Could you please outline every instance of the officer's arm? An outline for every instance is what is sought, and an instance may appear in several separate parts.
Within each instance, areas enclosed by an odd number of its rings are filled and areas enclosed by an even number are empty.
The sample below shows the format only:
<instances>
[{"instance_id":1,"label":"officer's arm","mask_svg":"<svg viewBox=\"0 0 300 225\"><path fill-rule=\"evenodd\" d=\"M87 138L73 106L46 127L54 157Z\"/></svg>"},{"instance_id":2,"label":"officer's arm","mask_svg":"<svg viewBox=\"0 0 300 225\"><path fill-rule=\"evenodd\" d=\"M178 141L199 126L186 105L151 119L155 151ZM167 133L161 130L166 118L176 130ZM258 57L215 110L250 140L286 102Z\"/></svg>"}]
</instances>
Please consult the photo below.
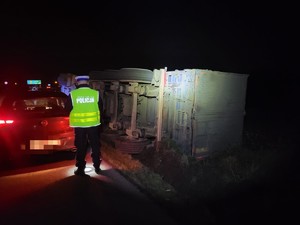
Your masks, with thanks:
<instances>
[{"instance_id":1,"label":"officer's arm","mask_svg":"<svg viewBox=\"0 0 300 225\"><path fill-rule=\"evenodd\" d=\"M69 95L66 101L65 108L68 112L72 112L71 111L73 108L72 102L71 95Z\"/></svg>"},{"instance_id":2,"label":"officer's arm","mask_svg":"<svg viewBox=\"0 0 300 225\"><path fill-rule=\"evenodd\" d=\"M103 112L104 114L103 109L103 101L99 93L99 97L98 106L100 112L101 118L101 123L103 123L103 119L104 115Z\"/></svg>"}]
</instances>

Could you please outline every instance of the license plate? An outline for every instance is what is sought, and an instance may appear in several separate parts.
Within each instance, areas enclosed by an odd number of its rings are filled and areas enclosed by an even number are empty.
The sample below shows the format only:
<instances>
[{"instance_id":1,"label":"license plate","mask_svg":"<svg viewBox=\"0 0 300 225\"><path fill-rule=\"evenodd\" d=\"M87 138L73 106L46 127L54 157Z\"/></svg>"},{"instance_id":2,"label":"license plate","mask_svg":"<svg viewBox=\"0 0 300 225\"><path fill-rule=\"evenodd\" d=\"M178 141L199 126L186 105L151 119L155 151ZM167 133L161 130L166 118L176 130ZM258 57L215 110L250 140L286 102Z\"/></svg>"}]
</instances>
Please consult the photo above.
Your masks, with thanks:
<instances>
[{"instance_id":1,"label":"license plate","mask_svg":"<svg viewBox=\"0 0 300 225\"><path fill-rule=\"evenodd\" d=\"M54 149L54 145L55 146L61 145L61 140L30 140L30 150L34 150L49 149Z\"/></svg>"}]
</instances>

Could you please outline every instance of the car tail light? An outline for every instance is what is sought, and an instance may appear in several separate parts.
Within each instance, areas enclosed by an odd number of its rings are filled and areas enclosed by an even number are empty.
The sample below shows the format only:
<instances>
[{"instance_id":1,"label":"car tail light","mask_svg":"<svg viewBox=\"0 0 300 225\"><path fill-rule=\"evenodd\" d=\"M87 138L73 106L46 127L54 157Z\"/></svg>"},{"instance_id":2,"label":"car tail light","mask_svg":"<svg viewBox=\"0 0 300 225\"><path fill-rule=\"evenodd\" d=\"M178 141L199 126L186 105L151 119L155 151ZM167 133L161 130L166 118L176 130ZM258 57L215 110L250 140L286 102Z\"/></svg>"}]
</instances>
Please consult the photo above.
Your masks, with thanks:
<instances>
[{"instance_id":1,"label":"car tail light","mask_svg":"<svg viewBox=\"0 0 300 225\"><path fill-rule=\"evenodd\" d=\"M14 120L9 119L5 119L4 121L4 119L0 119L0 126L2 126L12 124L14 123Z\"/></svg>"}]
</instances>

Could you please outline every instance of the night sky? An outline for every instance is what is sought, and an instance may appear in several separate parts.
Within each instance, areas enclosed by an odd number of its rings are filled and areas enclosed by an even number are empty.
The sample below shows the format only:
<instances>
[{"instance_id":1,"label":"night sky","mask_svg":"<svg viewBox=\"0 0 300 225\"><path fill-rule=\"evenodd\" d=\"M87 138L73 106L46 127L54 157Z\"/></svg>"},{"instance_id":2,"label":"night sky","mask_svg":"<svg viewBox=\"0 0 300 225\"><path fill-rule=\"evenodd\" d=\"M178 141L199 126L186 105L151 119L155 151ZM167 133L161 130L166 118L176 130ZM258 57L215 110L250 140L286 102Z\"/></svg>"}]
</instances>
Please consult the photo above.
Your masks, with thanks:
<instances>
[{"instance_id":1,"label":"night sky","mask_svg":"<svg viewBox=\"0 0 300 225\"><path fill-rule=\"evenodd\" d=\"M1 82L5 79L30 79L55 80L60 73L86 74L94 70L130 68L158 69L166 67L170 70L196 68L249 74L247 96L248 105L261 106L272 102L273 106L279 102L290 102L289 94L296 92L296 84L298 73L296 69L296 57L295 53L297 39L294 33L296 27L296 5L289 5L287 1L267 4L251 1L232 2L228 1L169 1L143 1L139 3L127 1L93 1L71 1L62 3L48 3L44 1L33 4L27 2L21 3L10 1L0 1L0 21L1 29L0 42L1 56L0 68Z\"/></svg>"}]
</instances>

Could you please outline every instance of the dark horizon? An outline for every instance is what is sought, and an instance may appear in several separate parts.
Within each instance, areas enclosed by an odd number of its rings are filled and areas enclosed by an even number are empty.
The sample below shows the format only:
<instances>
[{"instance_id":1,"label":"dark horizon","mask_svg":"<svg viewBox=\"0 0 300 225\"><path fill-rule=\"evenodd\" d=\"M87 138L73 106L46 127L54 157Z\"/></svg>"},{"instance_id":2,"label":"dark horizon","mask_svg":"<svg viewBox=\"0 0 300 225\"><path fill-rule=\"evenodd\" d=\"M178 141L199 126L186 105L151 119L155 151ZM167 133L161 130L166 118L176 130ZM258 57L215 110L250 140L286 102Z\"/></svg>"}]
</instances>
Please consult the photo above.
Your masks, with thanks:
<instances>
[{"instance_id":1,"label":"dark horizon","mask_svg":"<svg viewBox=\"0 0 300 225\"><path fill-rule=\"evenodd\" d=\"M294 33L296 23L295 12L296 7L292 5L275 3L269 4L226 2L215 3L175 2L153 2L141 5L129 2L113 3L108 2L98 5L79 3L65 4L48 3L41 6L33 7L27 3L15 4L5 1L0 3L1 32L0 41L1 52L0 69L0 80L13 79L41 79L47 82L57 79L60 73L87 74L91 71L99 70L129 68L158 69L166 67L170 70L195 69L206 69L218 71L249 74L247 94L248 104L253 105L276 104L278 98L286 105L286 100L290 102L289 94L294 95L298 78L296 71L295 47L298 41Z\"/></svg>"}]
</instances>

